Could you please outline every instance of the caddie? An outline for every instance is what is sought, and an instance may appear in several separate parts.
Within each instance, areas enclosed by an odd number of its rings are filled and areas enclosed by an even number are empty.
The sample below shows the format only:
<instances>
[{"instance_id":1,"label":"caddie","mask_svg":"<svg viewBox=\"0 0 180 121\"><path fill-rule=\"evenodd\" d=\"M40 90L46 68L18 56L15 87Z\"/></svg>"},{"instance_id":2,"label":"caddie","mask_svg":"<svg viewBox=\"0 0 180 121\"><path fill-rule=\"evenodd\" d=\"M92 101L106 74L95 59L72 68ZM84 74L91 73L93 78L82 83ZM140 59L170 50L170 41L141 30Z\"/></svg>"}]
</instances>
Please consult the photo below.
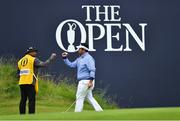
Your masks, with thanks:
<instances>
[{"instance_id":1,"label":"caddie","mask_svg":"<svg viewBox=\"0 0 180 121\"><path fill-rule=\"evenodd\" d=\"M38 50L32 47L29 47L26 52L24 57L21 58L18 63L18 70L19 78L19 82L21 97L19 108L20 115L21 114L25 114L26 112L26 102L28 98L29 115L30 114L34 114L35 112L35 107L36 95L38 92L38 85L37 72L38 68L42 67L46 67L48 65L55 59L56 55L55 53L52 53L49 59L44 62L38 59L37 56Z\"/></svg>"}]
</instances>

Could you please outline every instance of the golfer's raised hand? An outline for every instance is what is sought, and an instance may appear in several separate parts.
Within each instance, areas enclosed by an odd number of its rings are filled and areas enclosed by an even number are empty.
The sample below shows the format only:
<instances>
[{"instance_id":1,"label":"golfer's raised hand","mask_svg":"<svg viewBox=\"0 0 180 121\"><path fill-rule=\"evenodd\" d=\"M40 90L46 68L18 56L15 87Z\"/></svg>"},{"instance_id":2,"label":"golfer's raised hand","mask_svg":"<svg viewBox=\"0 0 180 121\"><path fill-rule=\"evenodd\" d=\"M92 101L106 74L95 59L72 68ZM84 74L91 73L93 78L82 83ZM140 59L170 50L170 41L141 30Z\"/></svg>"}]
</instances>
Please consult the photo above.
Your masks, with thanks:
<instances>
[{"instance_id":1,"label":"golfer's raised hand","mask_svg":"<svg viewBox=\"0 0 180 121\"><path fill-rule=\"evenodd\" d=\"M68 54L67 52L63 52L62 55L63 60L64 59L67 58Z\"/></svg>"}]
</instances>

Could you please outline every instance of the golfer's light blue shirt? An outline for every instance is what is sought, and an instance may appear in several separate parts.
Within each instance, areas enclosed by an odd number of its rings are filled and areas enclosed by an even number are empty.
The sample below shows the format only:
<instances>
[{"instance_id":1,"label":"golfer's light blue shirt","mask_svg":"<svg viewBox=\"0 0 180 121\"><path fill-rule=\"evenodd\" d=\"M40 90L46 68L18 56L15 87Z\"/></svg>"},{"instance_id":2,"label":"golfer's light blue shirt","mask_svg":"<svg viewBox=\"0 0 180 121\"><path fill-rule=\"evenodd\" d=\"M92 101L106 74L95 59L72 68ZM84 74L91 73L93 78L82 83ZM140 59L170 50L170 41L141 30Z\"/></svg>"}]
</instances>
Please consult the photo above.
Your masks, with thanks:
<instances>
[{"instance_id":1,"label":"golfer's light blue shirt","mask_svg":"<svg viewBox=\"0 0 180 121\"><path fill-rule=\"evenodd\" d=\"M76 59L75 61L71 62L66 58L67 59L64 59L65 64L68 66L72 68L77 68L77 79L80 80L86 80L88 79L93 80L95 77L95 70L96 70L95 66L95 62L92 56L87 52L85 53Z\"/></svg>"}]
</instances>

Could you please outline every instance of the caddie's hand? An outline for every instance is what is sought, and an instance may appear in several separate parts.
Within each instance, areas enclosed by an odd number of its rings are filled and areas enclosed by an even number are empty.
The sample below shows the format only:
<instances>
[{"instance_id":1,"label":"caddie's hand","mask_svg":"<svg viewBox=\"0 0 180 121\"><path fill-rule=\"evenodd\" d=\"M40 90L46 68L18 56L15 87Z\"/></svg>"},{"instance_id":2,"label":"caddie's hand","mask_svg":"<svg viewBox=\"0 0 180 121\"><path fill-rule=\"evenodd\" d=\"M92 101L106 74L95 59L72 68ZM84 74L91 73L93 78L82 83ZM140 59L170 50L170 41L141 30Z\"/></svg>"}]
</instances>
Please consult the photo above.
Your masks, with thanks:
<instances>
[{"instance_id":1,"label":"caddie's hand","mask_svg":"<svg viewBox=\"0 0 180 121\"><path fill-rule=\"evenodd\" d=\"M88 88L94 87L93 86L93 80L90 80L88 84Z\"/></svg>"},{"instance_id":2,"label":"caddie's hand","mask_svg":"<svg viewBox=\"0 0 180 121\"><path fill-rule=\"evenodd\" d=\"M67 58L68 54L67 52L63 52L62 55L63 60L64 59Z\"/></svg>"},{"instance_id":3,"label":"caddie's hand","mask_svg":"<svg viewBox=\"0 0 180 121\"><path fill-rule=\"evenodd\" d=\"M53 60L56 58L56 53L52 53L50 59Z\"/></svg>"}]
</instances>

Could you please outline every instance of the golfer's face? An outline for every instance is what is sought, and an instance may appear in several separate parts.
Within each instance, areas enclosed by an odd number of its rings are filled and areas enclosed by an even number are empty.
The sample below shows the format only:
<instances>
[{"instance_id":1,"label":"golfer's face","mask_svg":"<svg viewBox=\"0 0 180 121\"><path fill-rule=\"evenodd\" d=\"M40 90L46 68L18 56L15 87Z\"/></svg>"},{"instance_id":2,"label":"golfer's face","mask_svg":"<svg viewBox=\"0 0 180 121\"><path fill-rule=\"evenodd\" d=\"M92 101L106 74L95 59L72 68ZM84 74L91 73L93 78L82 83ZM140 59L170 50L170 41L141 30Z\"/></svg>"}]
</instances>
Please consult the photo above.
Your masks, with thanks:
<instances>
[{"instance_id":1,"label":"golfer's face","mask_svg":"<svg viewBox=\"0 0 180 121\"><path fill-rule=\"evenodd\" d=\"M84 53L84 49L80 48L78 51L78 54L81 55Z\"/></svg>"}]
</instances>

